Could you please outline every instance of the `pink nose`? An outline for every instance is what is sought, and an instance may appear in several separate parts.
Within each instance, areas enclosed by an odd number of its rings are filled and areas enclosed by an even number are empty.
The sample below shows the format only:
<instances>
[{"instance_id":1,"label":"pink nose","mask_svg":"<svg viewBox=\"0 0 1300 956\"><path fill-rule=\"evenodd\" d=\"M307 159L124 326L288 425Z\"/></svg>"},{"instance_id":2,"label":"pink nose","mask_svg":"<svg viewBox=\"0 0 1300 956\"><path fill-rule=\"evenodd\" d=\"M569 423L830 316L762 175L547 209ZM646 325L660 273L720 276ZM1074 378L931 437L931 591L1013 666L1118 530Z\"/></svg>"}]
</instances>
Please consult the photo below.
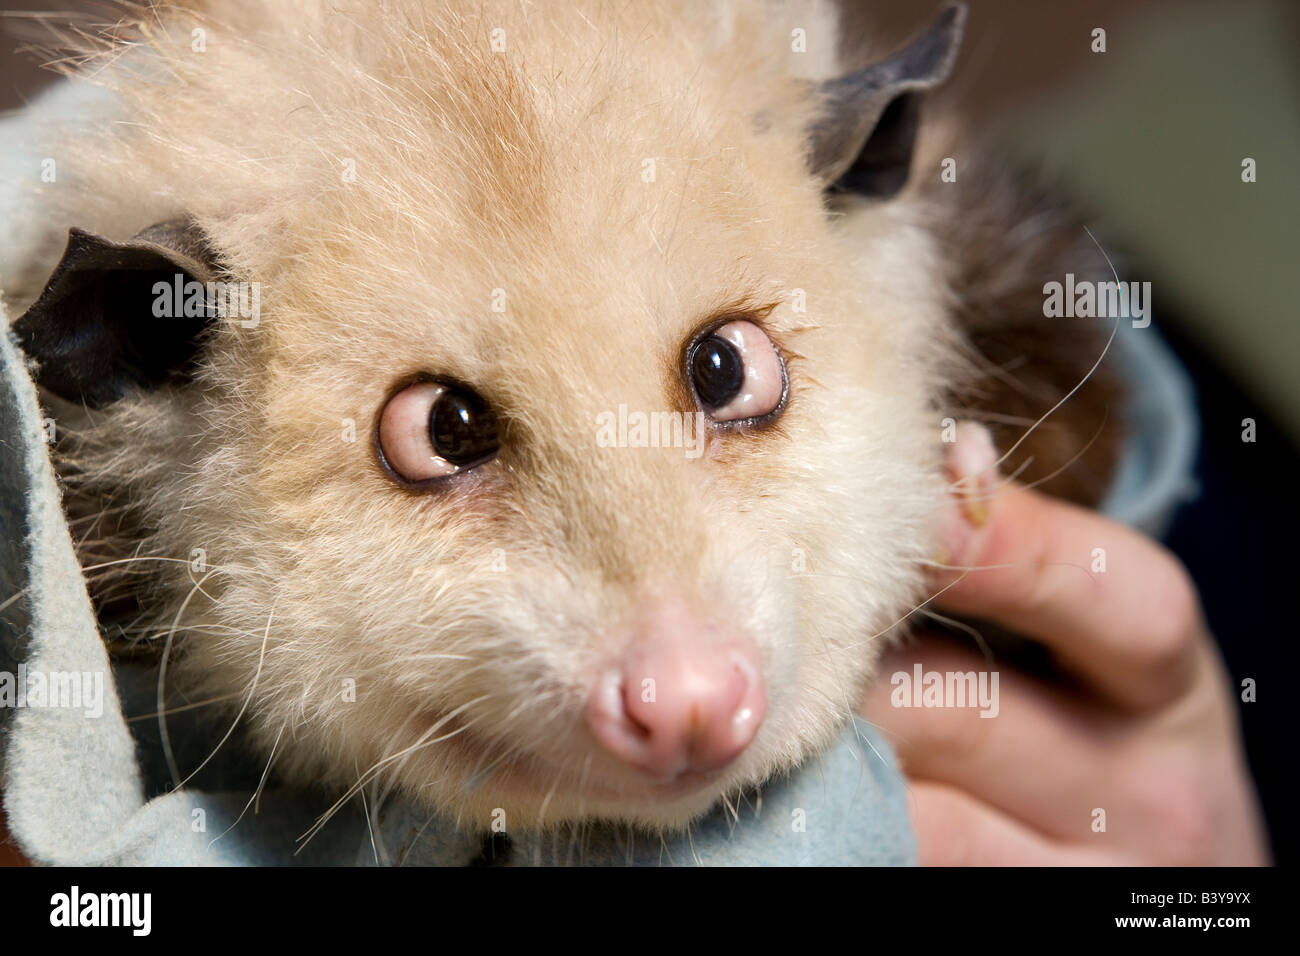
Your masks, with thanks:
<instances>
[{"instance_id":1,"label":"pink nose","mask_svg":"<svg viewBox=\"0 0 1300 956\"><path fill-rule=\"evenodd\" d=\"M689 771L706 771L721 768L738 756L753 740L765 715L766 701L762 679L752 646L745 642L721 644L690 640L690 635L662 640L652 636L633 647L622 668L605 675L594 688L587 710L589 727L606 750L624 762L659 778L670 780Z\"/></svg>"}]
</instances>

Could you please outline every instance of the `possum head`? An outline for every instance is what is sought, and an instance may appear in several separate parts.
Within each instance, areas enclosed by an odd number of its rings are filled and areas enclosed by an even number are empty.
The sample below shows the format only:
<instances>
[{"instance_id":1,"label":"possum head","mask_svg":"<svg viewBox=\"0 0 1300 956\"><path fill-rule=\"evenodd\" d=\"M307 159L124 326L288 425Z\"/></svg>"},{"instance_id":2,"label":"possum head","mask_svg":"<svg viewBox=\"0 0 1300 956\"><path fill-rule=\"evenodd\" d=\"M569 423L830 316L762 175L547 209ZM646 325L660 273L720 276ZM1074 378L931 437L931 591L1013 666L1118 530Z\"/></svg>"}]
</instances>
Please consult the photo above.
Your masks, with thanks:
<instances>
[{"instance_id":1,"label":"possum head","mask_svg":"<svg viewBox=\"0 0 1300 956\"><path fill-rule=\"evenodd\" d=\"M953 8L903 52L821 86L788 74L789 31L761 10L720 27L670 3L528 13L511 3L470 19L430 2L383 11L307 3L238 6L240 29L198 56L169 57L184 85L130 77L121 86L135 121L103 134L92 170L144 198L114 219L183 214L182 224L111 242L82 234L18 328L46 388L93 409L71 431L69 481L77 493L125 503L139 530L131 552L170 558L144 598L152 637L177 634L173 676L193 700L231 699L283 774L346 785L380 779L428 805L480 822L500 807L525 824L598 817L674 826L825 745L856 707L883 634L916 603L940 481L935 402L944 373L947 299L936 243L905 191L917 92L945 76L961 27ZM213 280L256 287L259 313L205 306L180 319L145 311L175 290ZM150 33L152 44L189 44L191 22L179 12ZM856 194L850 213L827 214L830 190Z\"/></svg>"}]
</instances>

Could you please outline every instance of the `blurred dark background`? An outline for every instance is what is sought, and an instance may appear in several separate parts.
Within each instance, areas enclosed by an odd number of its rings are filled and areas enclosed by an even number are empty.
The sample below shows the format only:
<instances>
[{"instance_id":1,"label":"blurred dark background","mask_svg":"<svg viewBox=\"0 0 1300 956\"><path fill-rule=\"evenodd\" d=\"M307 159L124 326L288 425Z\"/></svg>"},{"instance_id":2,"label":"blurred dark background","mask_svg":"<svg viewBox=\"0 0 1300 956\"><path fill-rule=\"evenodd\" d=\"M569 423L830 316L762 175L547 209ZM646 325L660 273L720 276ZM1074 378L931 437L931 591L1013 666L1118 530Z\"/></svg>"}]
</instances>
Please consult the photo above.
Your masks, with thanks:
<instances>
[{"instance_id":1,"label":"blurred dark background","mask_svg":"<svg viewBox=\"0 0 1300 956\"><path fill-rule=\"evenodd\" d=\"M1203 430L1197 468L1199 495L1180 509L1165 541L1191 569L1234 681L1255 678L1259 700L1240 706L1250 762L1260 788L1278 863L1296 859L1298 830L1290 809L1296 782L1292 692L1298 695L1295 611L1290 606L1290 561L1283 559L1282 543L1296 540L1296 504L1290 495L1300 473L1300 327L1295 290L1300 186L1300 3L1276 0L970 0L971 16L958 68L943 93L979 128L999 130L1029 162L1047 170L1124 258L1130 275L1152 280L1158 328L1192 375ZM20 106L55 78L34 59L15 52L23 36L40 31L41 15L76 11L93 22L113 21L110 3L29 1L0 7L0 110ZM874 36L873 49L893 47L929 21L938 4L913 0L845 0L847 37ZM1241 160L1256 159L1257 182L1241 182ZM1243 418L1258 425L1255 443L1241 441ZM1106 30L1106 53L1091 50L1095 28Z\"/></svg>"}]
</instances>

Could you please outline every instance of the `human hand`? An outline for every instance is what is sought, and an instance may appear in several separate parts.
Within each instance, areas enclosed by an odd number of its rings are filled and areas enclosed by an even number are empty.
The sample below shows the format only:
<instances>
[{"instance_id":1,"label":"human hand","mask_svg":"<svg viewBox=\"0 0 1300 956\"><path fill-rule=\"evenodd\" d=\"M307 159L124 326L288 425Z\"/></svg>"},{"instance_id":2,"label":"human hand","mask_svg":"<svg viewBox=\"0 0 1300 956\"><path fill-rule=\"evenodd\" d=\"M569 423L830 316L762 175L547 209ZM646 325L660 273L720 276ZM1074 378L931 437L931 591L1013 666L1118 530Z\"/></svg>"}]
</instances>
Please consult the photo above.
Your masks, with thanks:
<instances>
[{"instance_id":1,"label":"human hand","mask_svg":"<svg viewBox=\"0 0 1300 956\"><path fill-rule=\"evenodd\" d=\"M943 589L931 606L989 621L1042 643L1063 675L1051 684L940 640L924 640L888 652L862 713L886 732L909 779L910 803L923 865L1267 864L1267 843L1254 789L1243 756L1233 692L1215 643L1205 628L1194 583L1174 556L1142 534L1093 513L996 478L996 454L985 428L963 423L948 458L957 490L946 514L944 541L946 565L980 570L936 572L932 592ZM893 707L890 674L912 672L918 660L926 672L999 671L997 716L985 719L975 707Z\"/></svg>"}]
</instances>

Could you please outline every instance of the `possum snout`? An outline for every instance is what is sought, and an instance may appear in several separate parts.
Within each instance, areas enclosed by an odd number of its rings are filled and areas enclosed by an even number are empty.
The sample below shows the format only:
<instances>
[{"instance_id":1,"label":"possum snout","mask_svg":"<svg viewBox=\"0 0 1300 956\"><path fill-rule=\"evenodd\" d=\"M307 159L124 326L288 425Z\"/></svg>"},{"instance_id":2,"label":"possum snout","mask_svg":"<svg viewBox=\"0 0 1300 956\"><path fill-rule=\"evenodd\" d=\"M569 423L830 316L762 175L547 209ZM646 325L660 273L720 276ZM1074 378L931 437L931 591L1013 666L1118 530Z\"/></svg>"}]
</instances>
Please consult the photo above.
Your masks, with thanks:
<instances>
[{"instance_id":1,"label":"possum snout","mask_svg":"<svg viewBox=\"0 0 1300 956\"><path fill-rule=\"evenodd\" d=\"M597 680L586 708L589 728L605 750L624 763L666 783L689 773L702 773L721 769L742 753L754 739L766 713L766 693L755 644L748 636L710 627L681 607L659 608L637 628L621 663L609 668Z\"/></svg>"}]
</instances>

